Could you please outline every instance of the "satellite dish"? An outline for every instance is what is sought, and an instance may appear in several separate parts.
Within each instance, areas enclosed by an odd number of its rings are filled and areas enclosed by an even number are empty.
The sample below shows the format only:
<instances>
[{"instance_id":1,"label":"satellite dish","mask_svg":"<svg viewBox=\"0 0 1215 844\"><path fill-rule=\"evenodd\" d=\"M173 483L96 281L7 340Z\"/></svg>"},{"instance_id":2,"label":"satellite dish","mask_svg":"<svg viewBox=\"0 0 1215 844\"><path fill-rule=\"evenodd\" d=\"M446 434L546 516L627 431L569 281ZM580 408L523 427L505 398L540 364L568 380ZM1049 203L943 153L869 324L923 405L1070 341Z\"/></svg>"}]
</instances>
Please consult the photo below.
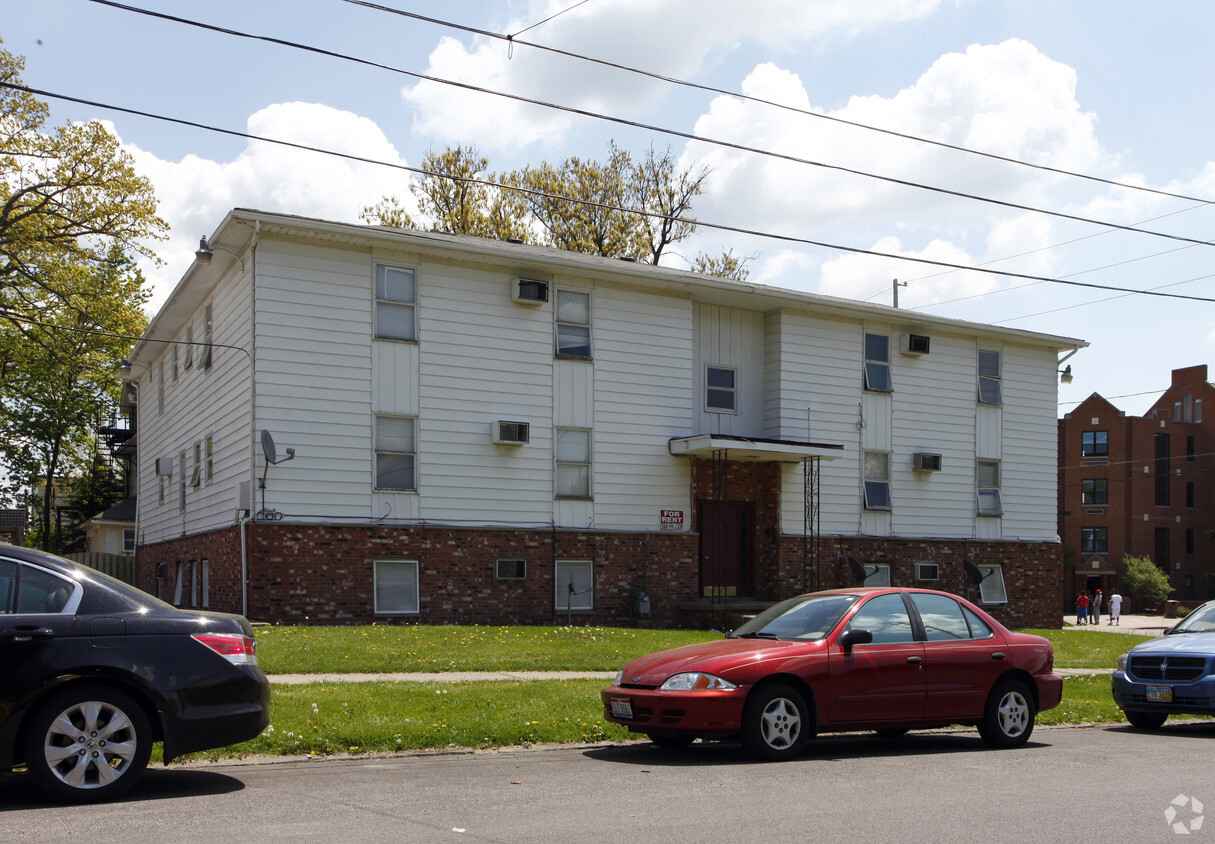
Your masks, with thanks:
<instances>
[{"instance_id":1,"label":"satellite dish","mask_svg":"<svg viewBox=\"0 0 1215 844\"><path fill-rule=\"evenodd\" d=\"M969 582L973 585L980 585L986 577L979 568L968 561L964 561L964 566Z\"/></svg>"},{"instance_id":2,"label":"satellite dish","mask_svg":"<svg viewBox=\"0 0 1215 844\"><path fill-rule=\"evenodd\" d=\"M272 464L277 462L277 455L276 446L271 433L266 429L262 429L260 437L260 444L267 463Z\"/></svg>"},{"instance_id":3,"label":"satellite dish","mask_svg":"<svg viewBox=\"0 0 1215 844\"><path fill-rule=\"evenodd\" d=\"M853 577L856 583L863 584L867 578L868 574L865 568L855 557L849 556L847 559Z\"/></svg>"}]
</instances>

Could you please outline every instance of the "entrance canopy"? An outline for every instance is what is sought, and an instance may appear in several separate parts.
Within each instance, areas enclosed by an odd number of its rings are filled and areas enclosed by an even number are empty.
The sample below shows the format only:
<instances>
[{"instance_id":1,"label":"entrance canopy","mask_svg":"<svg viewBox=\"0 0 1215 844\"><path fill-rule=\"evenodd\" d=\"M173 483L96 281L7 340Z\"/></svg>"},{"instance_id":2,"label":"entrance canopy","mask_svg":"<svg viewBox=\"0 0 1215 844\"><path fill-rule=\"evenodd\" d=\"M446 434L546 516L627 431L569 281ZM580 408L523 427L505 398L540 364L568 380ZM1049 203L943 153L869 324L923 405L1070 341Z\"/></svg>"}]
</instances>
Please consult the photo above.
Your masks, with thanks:
<instances>
[{"instance_id":1,"label":"entrance canopy","mask_svg":"<svg viewBox=\"0 0 1215 844\"><path fill-rule=\"evenodd\" d=\"M799 462L808 458L835 459L843 455L844 446L840 444L829 444L770 439L762 439L716 434L702 434L689 437L672 438L669 442L669 452L675 456L687 456L705 458L712 458L715 452L725 451L729 460L761 462Z\"/></svg>"}]
</instances>

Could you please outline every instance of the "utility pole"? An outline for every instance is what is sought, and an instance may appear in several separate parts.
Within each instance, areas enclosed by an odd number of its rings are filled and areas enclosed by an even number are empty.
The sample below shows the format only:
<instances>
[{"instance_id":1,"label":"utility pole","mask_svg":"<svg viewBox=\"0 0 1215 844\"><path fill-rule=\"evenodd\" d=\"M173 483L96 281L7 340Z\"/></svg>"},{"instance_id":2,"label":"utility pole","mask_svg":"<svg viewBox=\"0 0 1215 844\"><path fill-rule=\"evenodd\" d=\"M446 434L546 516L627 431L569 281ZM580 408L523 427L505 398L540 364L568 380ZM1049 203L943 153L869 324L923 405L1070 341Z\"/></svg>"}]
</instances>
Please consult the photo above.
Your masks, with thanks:
<instances>
[{"instance_id":1,"label":"utility pole","mask_svg":"<svg viewBox=\"0 0 1215 844\"><path fill-rule=\"evenodd\" d=\"M893 280L893 307L898 309L899 305L898 296L899 286L903 287L907 286L907 282L900 283L897 278Z\"/></svg>"}]
</instances>

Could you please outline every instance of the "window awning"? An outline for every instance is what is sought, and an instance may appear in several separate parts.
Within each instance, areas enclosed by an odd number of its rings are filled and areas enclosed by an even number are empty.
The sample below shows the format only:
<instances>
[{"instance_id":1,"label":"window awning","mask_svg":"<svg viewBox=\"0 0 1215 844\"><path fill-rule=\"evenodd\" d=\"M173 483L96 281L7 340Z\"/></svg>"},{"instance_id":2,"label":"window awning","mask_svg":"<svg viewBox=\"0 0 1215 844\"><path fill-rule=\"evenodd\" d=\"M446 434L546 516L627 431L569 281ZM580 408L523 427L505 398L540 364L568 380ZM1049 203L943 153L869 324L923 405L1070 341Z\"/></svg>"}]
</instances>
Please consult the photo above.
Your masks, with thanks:
<instances>
[{"instance_id":1,"label":"window awning","mask_svg":"<svg viewBox=\"0 0 1215 844\"><path fill-rule=\"evenodd\" d=\"M669 450L672 455L709 458L716 452L725 451L729 460L761 462L796 462L809 458L835 459L843 455L844 446L840 444L815 443L783 440L750 438L725 435L702 434L689 437L672 438L669 442Z\"/></svg>"}]
</instances>

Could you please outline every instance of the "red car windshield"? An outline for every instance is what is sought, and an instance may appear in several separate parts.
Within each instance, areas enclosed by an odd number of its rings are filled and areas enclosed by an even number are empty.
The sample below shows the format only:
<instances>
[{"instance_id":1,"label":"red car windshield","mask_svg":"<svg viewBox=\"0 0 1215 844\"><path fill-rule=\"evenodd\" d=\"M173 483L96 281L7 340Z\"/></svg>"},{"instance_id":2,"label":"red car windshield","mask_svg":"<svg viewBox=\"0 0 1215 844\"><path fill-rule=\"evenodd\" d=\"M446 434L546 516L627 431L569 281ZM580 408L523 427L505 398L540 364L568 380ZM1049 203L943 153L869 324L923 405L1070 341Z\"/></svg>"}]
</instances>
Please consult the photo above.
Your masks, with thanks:
<instances>
[{"instance_id":1,"label":"red car windshield","mask_svg":"<svg viewBox=\"0 0 1215 844\"><path fill-rule=\"evenodd\" d=\"M819 640L827 636L835 627L848 609L859 599L859 595L843 594L819 595L801 596L776 604L730 633L728 638L766 638L788 640Z\"/></svg>"}]
</instances>

